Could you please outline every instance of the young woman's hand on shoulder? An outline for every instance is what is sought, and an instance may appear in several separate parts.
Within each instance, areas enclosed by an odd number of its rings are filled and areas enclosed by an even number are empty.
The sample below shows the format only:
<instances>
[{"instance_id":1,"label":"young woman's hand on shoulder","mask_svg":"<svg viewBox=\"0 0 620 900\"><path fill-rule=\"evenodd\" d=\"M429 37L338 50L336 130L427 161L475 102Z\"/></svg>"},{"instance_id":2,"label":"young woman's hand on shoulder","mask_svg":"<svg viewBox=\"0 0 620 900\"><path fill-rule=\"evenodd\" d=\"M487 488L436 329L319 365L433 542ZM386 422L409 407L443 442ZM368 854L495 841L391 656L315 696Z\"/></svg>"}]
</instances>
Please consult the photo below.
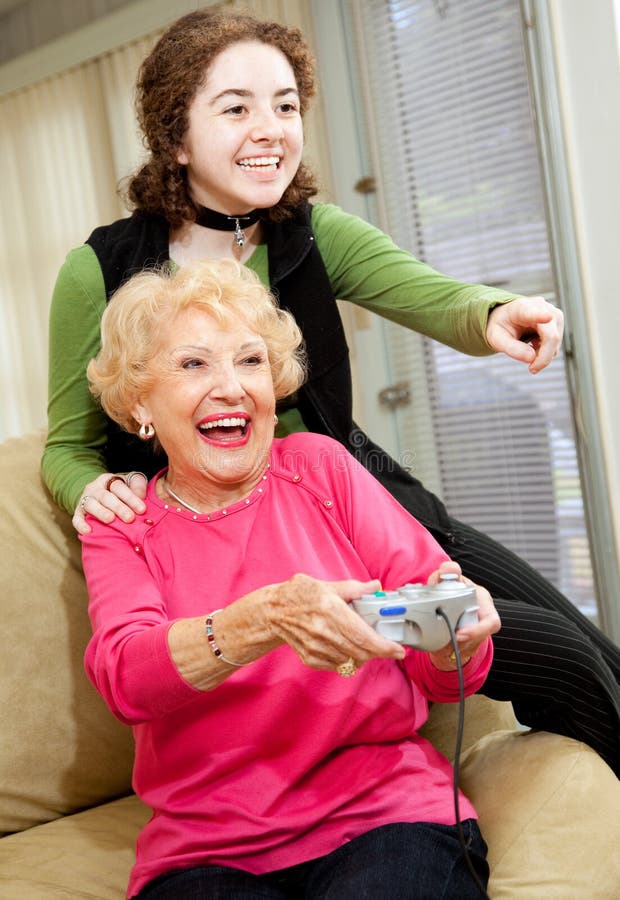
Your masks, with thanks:
<instances>
[{"instance_id":1,"label":"young woman's hand on shoulder","mask_svg":"<svg viewBox=\"0 0 620 900\"><path fill-rule=\"evenodd\" d=\"M111 523L117 516L125 522L131 522L136 515L144 512L147 482L146 476L142 472L133 471L125 474L104 473L85 486L72 518L73 526L79 534L86 534L92 531L86 520L87 513L106 524Z\"/></svg>"}]
</instances>

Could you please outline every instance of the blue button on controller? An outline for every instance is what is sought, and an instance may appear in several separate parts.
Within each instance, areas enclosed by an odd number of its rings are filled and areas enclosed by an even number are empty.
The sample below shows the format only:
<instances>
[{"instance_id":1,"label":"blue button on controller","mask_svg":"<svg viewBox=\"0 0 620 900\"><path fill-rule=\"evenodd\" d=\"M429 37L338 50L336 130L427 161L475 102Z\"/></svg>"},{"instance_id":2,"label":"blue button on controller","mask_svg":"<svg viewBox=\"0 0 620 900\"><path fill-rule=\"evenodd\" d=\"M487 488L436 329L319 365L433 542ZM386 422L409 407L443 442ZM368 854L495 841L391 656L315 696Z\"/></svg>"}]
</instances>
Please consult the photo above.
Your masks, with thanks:
<instances>
[{"instance_id":1,"label":"blue button on controller","mask_svg":"<svg viewBox=\"0 0 620 900\"><path fill-rule=\"evenodd\" d=\"M382 607L379 611L380 616L388 617L391 616L400 616L404 615L407 611L407 606L390 606L388 607Z\"/></svg>"}]
</instances>

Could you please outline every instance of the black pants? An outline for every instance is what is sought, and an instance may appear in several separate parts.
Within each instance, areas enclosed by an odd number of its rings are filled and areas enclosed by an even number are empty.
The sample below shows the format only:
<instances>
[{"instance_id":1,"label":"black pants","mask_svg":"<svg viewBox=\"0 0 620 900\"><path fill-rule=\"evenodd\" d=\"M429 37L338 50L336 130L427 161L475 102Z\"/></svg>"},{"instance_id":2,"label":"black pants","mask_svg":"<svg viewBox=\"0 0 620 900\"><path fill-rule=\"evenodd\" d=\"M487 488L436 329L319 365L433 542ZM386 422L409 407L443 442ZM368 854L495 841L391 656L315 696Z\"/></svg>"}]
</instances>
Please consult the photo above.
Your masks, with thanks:
<instances>
[{"instance_id":1,"label":"black pants","mask_svg":"<svg viewBox=\"0 0 620 900\"><path fill-rule=\"evenodd\" d=\"M455 826L421 823L397 823L376 828L344 844L325 856L285 869L259 876L223 866L205 866L171 872L154 880L135 896L134 900L480 900L481 894L464 860ZM480 883L486 888L490 871L486 860L487 848L475 820L463 821L463 832L468 845L469 860Z\"/></svg>"},{"instance_id":2,"label":"black pants","mask_svg":"<svg viewBox=\"0 0 620 900\"><path fill-rule=\"evenodd\" d=\"M597 751L620 779L620 650L567 599L526 562L484 534L456 520L451 520L453 539L449 542L440 534L435 535L450 557L459 563L464 574L490 591L502 621L502 629L494 638L495 652L493 665L481 692L494 700L512 700L517 718L523 725L568 736L584 742Z\"/></svg>"}]
</instances>

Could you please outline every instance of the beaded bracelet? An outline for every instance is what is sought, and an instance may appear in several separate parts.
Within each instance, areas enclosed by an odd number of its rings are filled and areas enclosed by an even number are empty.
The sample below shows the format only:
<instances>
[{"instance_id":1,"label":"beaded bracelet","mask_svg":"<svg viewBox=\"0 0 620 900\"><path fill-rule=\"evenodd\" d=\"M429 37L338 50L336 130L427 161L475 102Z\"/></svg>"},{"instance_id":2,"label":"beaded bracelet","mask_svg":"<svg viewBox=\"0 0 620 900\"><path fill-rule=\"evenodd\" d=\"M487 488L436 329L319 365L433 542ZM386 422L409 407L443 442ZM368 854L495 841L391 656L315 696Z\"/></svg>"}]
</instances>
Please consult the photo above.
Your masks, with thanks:
<instances>
[{"instance_id":1,"label":"beaded bracelet","mask_svg":"<svg viewBox=\"0 0 620 900\"><path fill-rule=\"evenodd\" d=\"M215 656L230 665L236 667L242 667L246 663L238 663L226 658L217 644L213 632L213 619L216 614L222 611L221 609L217 609L209 614L206 619L205 626L205 630L209 647Z\"/></svg>"}]
</instances>

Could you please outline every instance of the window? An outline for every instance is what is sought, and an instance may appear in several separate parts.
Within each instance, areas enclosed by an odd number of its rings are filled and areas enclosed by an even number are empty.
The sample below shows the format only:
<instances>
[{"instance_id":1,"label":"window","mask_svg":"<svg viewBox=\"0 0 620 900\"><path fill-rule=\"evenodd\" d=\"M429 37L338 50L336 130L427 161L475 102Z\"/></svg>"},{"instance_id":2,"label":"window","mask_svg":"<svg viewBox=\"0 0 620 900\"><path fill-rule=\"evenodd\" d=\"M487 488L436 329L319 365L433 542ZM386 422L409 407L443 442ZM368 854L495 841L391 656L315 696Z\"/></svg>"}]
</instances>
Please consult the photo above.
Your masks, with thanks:
<instances>
[{"instance_id":1,"label":"window","mask_svg":"<svg viewBox=\"0 0 620 900\"><path fill-rule=\"evenodd\" d=\"M377 222L392 234L397 243L436 268L462 280L497 285L518 293L555 296L544 200L518 0L343 0L362 107L369 156L368 167L378 177ZM522 365L503 356L471 359L389 323L382 324L392 383L405 382L411 387L412 404L395 409L400 456L424 482L443 498L451 514L485 531L529 561L589 616L596 617L596 602L565 364L562 358L533 378Z\"/></svg>"}]
</instances>

